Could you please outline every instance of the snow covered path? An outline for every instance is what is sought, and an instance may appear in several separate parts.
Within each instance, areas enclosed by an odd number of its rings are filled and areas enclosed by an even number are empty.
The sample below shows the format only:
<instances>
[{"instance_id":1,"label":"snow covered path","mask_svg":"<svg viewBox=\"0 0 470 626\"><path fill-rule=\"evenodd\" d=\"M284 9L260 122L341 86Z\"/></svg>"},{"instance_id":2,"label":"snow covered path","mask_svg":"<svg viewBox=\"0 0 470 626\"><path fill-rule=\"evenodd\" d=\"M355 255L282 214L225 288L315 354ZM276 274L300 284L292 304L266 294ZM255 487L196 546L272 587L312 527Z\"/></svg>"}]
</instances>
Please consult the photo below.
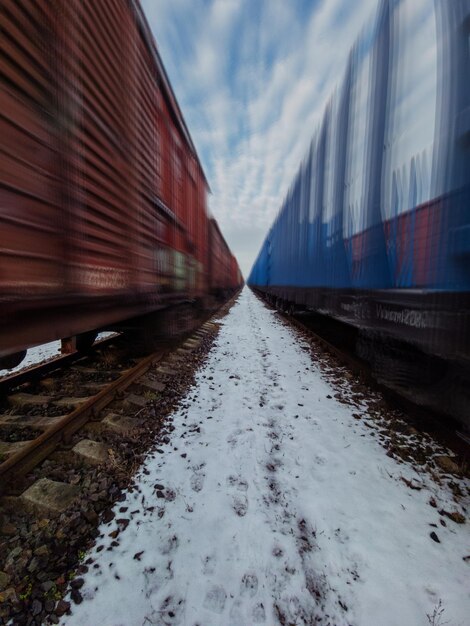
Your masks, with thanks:
<instances>
[{"instance_id":1,"label":"snow covered path","mask_svg":"<svg viewBox=\"0 0 470 626\"><path fill-rule=\"evenodd\" d=\"M400 478L415 479L419 476L411 467L390 459L362 421L352 418L359 411L334 399L334 390L292 332L246 288L226 318L205 366L197 375L197 383L173 418L172 442L150 455L126 501L115 504L116 519L100 528L104 536L90 555L96 560L85 578L84 600L62 624L86 626L219 626L286 625L425 626L440 600L444 612L435 624L465 625L470 614L470 567L462 558L469 554L468 524L438 526L439 544L430 539L431 523L439 523L438 512L427 504L432 494L444 508L455 509L451 492L420 475L421 491L409 489Z\"/></svg>"}]
</instances>

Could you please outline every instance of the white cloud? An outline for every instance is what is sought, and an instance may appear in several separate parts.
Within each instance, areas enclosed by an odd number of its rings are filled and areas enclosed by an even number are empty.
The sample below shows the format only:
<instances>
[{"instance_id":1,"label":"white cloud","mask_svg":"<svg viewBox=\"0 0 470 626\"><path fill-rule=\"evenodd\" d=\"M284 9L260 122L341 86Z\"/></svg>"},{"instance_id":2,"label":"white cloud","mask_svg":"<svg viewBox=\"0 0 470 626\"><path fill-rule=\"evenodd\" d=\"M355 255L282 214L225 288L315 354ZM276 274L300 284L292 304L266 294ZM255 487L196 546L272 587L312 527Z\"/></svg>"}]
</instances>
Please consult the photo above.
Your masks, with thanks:
<instances>
[{"instance_id":1,"label":"white cloud","mask_svg":"<svg viewBox=\"0 0 470 626\"><path fill-rule=\"evenodd\" d=\"M196 0L143 0L142 4L158 43L161 54L205 169L212 191L210 206L247 276L265 235L288 189L334 87L341 79L349 51L363 24L373 12L378 0L363 0L352 4L350 0L299 0L288 2L281 0Z\"/></svg>"}]
</instances>

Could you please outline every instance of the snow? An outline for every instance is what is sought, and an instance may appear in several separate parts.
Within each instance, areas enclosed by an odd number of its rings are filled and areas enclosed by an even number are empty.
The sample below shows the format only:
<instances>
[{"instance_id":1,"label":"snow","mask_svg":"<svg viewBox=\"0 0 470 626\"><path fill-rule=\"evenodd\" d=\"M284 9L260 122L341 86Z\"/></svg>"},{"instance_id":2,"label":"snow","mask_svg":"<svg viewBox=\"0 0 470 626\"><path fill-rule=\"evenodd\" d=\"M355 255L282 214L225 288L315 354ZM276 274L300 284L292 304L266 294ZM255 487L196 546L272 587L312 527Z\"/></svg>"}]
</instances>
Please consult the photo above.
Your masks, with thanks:
<instances>
[{"instance_id":1,"label":"snow","mask_svg":"<svg viewBox=\"0 0 470 626\"><path fill-rule=\"evenodd\" d=\"M28 350L25 359L16 367L9 369L0 369L0 377L9 375L15 373L32 366L60 356L61 352L61 340L57 340L51 342L33 347ZM105 332L97 334L97 340L103 339L115 333L110 332Z\"/></svg>"},{"instance_id":2,"label":"snow","mask_svg":"<svg viewBox=\"0 0 470 626\"><path fill-rule=\"evenodd\" d=\"M328 624L335 626L427 626L434 611L443 611L434 624L465 625L470 614L469 565L462 558L469 554L467 526L448 521L446 528L440 525L438 512L428 504L432 495L446 510L456 510L453 494L444 482L439 486L428 475L389 457L362 420L354 419L352 413L366 414L366 405L348 406L333 397L337 389L305 348L303 340L246 288L222 323L222 328L196 383L174 416L171 442L150 453L125 501L115 504L116 519L100 528L103 537L89 555L96 561L85 577L84 602L72 606L72 615L63 619L63 625L142 626L150 625L225 626ZM420 483L420 491L407 488L401 477ZM113 546L110 532L121 530ZM429 538L434 528L441 544Z\"/></svg>"},{"instance_id":3,"label":"snow","mask_svg":"<svg viewBox=\"0 0 470 626\"><path fill-rule=\"evenodd\" d=\"M16 367L9 369L0 369L0 377L3 376L18 372L31 366L60 355L61 341L52 341L52 342L31 348L27 352L25 359Z\"/></svg>"}]
</instances>

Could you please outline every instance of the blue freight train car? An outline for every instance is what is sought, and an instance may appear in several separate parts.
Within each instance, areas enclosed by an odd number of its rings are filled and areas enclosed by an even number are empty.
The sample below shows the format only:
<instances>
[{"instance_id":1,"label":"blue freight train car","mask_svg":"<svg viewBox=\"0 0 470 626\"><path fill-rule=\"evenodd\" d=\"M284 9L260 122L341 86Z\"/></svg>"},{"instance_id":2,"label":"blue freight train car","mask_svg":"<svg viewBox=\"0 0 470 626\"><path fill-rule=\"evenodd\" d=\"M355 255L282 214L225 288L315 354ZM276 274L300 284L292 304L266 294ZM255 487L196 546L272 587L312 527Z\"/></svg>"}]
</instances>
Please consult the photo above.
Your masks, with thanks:
<instances>
[{"instance_id":1,"label":"blue freight train car","mask_svg":"<svg viewBox=\"0 0 470 626\"><path fill-rule=\"evenodd\" d=\"M403 384L409 384L418 369L429 373L426 379L432 405L458 388L445 408L468 424L470 346L470 0L383 0L375 20L364 30L350 53L344 79L327 105L321 125L315 133L308 152L264 242L247 282L282 308L311 311L328 315L358 328L358 351L380 371L394 372Z\"/></svg>"}]
</instances>

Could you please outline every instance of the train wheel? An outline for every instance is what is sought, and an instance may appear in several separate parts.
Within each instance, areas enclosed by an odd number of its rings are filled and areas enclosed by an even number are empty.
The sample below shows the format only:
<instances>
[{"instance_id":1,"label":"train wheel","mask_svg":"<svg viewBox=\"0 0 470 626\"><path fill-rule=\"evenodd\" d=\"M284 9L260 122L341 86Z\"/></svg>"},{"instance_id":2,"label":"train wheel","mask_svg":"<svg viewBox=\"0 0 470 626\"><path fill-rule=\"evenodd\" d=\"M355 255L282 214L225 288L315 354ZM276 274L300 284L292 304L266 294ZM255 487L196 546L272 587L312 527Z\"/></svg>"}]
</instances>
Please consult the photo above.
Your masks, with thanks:
<instances>
[{"instance_id":1,"label":"train wheel","mask_svg":"<svg viewBox=\"0 0 470 626\"><path fill-rule=\"evenodd\" d=\"M96 338L97 334L95 331L91 331L77 335L76 340L76 348L78 352L86 352L90 350Z\"/></svg>"},{"instance_id":2,"label":"train wheel","mask_svg":"<svg viewBox=\"0 0 470 626\"><path fill-rule=\"evenodd\" d=\"M24 350L19 352L4 356L0 358L0 369L11 369L18 366L22 362L26 355L28 351Z\"/></svg>"}]
</instances>

